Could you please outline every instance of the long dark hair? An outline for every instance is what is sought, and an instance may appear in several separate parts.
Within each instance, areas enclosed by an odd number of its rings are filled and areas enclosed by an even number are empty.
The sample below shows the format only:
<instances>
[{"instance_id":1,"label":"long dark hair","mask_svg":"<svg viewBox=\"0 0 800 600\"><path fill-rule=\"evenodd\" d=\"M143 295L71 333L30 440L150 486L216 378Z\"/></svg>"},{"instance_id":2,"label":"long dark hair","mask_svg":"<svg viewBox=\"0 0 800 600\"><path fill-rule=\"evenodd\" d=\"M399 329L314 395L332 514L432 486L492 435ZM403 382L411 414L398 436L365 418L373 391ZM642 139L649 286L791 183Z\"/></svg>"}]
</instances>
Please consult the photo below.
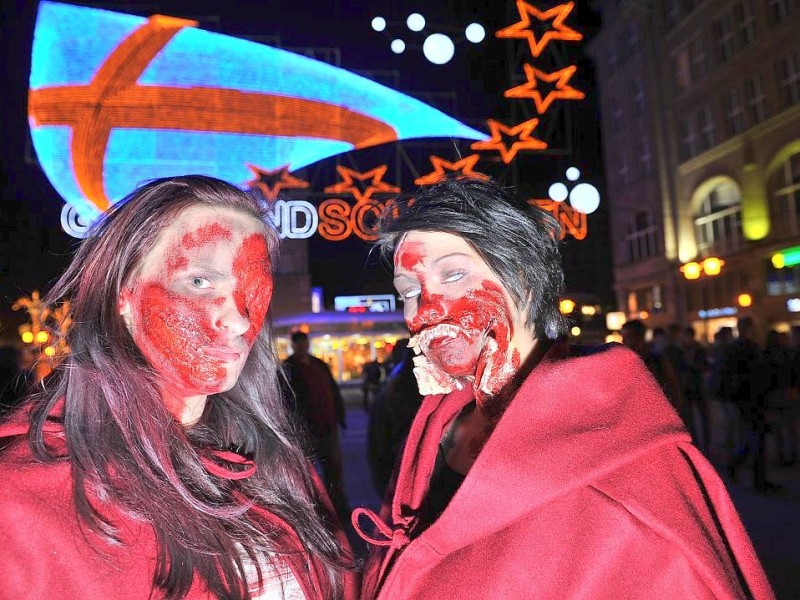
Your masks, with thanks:
<instances>
[{"instance_id":1,"label":"long dark hair","mask_svg":"<svg viewBox=\"0 0 800 600\"><path fill-rule=\"evenodd\" d=\"M261 221L274 259L279 239L266 220L263 206L252 196L225 182L204 176L185 176L151 181L120 201L82 243L70 265L45 298L49 305L71 300L73 325L67 336L72 352L29 400L31 426L29 439L34 455L44 461L69 460L74 477L73 496L80 520L111 542L122 542L114 522L98 511L92 498L106 498L125 513L150 524L154 528L158 555L152 584L168 598L184 598L198 576L218 598L249 598L243 560L263 561L288 552L281 544L281 532L247 505L253 501L292 527L308 553L323 565L322 574L334 596L341 595L344 564L332 524L319 516L318 501L307 465L285 413L277 378L277 361L266 325L256 340L239 380L230 391L210 396L200 423L185 429L172 416L160 395L156 374L136 346L118 311L119 292L156 242L161 232L186 207L202 204L239 211ZM233 449L253 460L257 468L253 475L236 481L215 475L202 465L214 451ZM59 457L47 443L44 428L54 414L61 414L68 451Z\"/></svg>"},{"instance_id":2,"label":"long dark hair","mask_svg":"<svg viewBox=\"0 0 800 600\"><path fill-rule=\"evenodd\" d=\"M495 182L465 177L451 177L423 190L413 198L400 198L383 212L379 225L378 247L387 258L393 254L403 234L414 230L448 232L462 237L482 258L500 280L519 308L527 308L526 324L538 337L557 338L566 331L566 322L559 310L559 301L565 287L558 237L558 224L546 213L513 194Z\"/></svg>"}]
</instances>

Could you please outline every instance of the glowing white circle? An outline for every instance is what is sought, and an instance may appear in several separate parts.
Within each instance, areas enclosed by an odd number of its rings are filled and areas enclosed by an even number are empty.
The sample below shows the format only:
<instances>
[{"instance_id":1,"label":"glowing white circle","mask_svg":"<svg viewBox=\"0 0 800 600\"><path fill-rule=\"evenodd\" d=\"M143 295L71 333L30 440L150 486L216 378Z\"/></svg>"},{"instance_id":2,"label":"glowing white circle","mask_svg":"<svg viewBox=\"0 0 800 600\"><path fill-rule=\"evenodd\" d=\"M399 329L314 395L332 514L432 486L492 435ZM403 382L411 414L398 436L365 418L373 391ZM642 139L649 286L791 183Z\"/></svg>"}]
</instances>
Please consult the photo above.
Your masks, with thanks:
<instances>
[{"instance_id":1,"label":"glowing white circle","mask_svg":"<svg viewBox=\"0 0 800 600\"><path fill-rule=\"evenodd\" d=\"M405 43L400 39L396 39L391 42L391 49L394 53L398 54L402 53L405 49Z\"/></svg>"},{"instance_id":2,"label":"glowing white circle","mask_svg":"<svg viewBox=\"0 0 800 600\"><path fill-rule=\"evenodd\" d=\"M599 207L600 201L600 195L598 189L587 183L582 183L575 186L569 195L570 205L577 211L587 214L594 212Z\"/></svg>"},{"instance_id":3,"label":"glowing white circle","mask_svg":"<svg viewBox=\"0 0 800 600\"><path fill-rule=\"evenodd\" d=\"M425 26L425 20L423 16L418 13L412 13L407 19L407 24L408 28L412 31L418 32L422 30Z\"/></svg>"},{"instance_id":4,"label":"glowing white circle","mask_svg":"<svg viewBox=\"0 0 800 600\"><path fill-rule=\"evenodd\" d=\"M62 207L61 216L61 221L62 229L69 235L75 238L82 239L86 236L91 223L86 223L72 204L66 204Z\"/></svg>"},{"instance_id":5,"label":"glowing white circle","mask_svg":"<svg viewBox=\"0 0 800 600\"><path fill-rule=\"evenodd\" d=\"M478 43L482 41L485 37L485 29L480 24L476 23L470 23L466 28L465 32L467 40L473 43Z\"/></svg>"},{"instance_id":6,"label":"glowing white circle","mask_svg":"<svg viewBox=\"0 0 800 600\"><path fill-rule=\"evenodd\" d=\"M566 174L567 179L571 181L576 181L580 176L580 170L574 167L571 167L567 169Z\"/></svg>"},{"instance_id":7,"label":"glowing white circle","mask_svg":"<svg viewBox=\"0 0 800 600\"><path fill-rule=\"evenodd\" d=\"M372 19L371 25L374 30L379 32L385 30L386 26L386 20L382 17L379 16Z\"/></svg>"},{"instance_id":8,"label":"glowing white circle","mask_svg":"<svg viewBox=\"0 0 800 600\"><path fill-rule=\"evenodd\" d=\"M436 33L427 37L423 44L423 52L426 58L432 63L440 65L445 64L451 60L454 54L454 45L452 41L447 35Z\"/></svg>"},{"instance_id":9,"label":"glowing white circle","mask_svg":"<svg viewBox=\"0 0 800 600\"><path fill-rule=\"evenodd\" d=\"M567 199L569 192L565 184L558 182L551 185L548 191L549 196L553 201L561 202Z\"/></svg>"}]
</instances>

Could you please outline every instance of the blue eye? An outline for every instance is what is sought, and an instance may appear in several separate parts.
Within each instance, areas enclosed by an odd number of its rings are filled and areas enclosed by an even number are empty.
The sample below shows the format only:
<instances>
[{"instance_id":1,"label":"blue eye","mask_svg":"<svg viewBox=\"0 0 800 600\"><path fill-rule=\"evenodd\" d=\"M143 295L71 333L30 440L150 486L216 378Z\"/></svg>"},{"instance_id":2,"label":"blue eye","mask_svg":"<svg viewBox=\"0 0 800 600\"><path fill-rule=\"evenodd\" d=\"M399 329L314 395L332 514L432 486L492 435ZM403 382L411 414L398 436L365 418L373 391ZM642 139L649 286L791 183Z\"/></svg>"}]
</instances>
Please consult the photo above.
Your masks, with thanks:
<instances>
[{"instance_id":1,"label":"blue eye","mask_svg":"<svg viewBox=\"0 0 800 600\"><path fill-rule=\"evenodd\" d=\"M465 273L464 271L457 271L446 274L442 281L446 283L454 282L458 281L464 277Z\"/></svg>"},{"instance_id":2,"label":"blue eye","mask_svg":"<svg viewBox=\"0 0 800 600\"><path fill-rule=\"evenodd\" d=\"M199 289L206 289L211 287L211 282L207 278L198 276L193 276L190 281L192 287Z\"/></svg>"}]
</instances>

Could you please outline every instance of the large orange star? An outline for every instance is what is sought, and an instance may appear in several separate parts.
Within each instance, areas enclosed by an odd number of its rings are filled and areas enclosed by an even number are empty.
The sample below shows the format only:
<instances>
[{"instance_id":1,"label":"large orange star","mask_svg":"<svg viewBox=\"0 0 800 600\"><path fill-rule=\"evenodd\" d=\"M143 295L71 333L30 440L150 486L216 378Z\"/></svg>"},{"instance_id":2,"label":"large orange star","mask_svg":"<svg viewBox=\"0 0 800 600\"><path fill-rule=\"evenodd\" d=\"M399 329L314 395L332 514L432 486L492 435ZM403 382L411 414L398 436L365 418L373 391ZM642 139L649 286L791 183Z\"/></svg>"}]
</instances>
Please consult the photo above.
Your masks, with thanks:
<instances>
[{"instance_id":1,"label":"large orange star","mask_svg":"<svg viewBox=\"0 0 800 600\"><path fill-rule=\"evenodd\" d=\"M351 194L355 197L358 203L368 200L374 192L391 193L398 193L401 189L381 180L389 167L385 164L365 172L359 172L337 164L336 169L342 179L343 180L325 188L325 193ZM369 184L365 186L363 190L356 184L356 180L360 182L365 182L369 180Z\"/></svg>"},{"instance_id":2,"label":"large orange star","mask_svg":"<svg viewBox=\"0 0 800 600\"><path fill-rule=\"evenodd\" d=\"M538 126L539 120L535 118L519 124L512 128L492 119L487 120L492 136L490 140L474 142L470 147L474 150L498 150L504 163L509 164L519 150L539 150L547 148L547 143L537 138L530 137L532 132ZM510 137L516 137L517 141L512 142L511 147L507 147L503 138L503 134Z\"/></svg>"},{"instance_id":3,"label":"large orange star","mask_svg":"<svg viewBox=\"0 0 800 600\"><path fill-rule=\"evenodd\" d=\"M522 0L517 0L517 8L522 19L518 22L495 33L497 38L518 38L527 39L534 57L539 57L548 43L552 40L579 41L584 36L563 23L574 7L573 1L542 11ZM531 16L542 23L542 28L546 29L538 41L531 27ZM544 23L552 18L552 24Z\"/></svg>"},{"instance_id":4,"label":"large orange star","mask_svg":"<svg viewBox=\"0 0 800 600\"><path fill-rule=\"evenodd\" d=\"M248 163L248 167L256 177L245 184L249 189L258 188L269 202L275 201L281 189L300 189L310 187L308 182L291 175L288 173L289 165L285 165L276 169L270 170L266 170Z\"/></svg>"},{"instance_id":5,"label":"large orange star","mask_svg":"<svg viewBox=\"0 0 800 600\"><path fill-rule=\"evenodd\" d=\"M578 68L574 65L549 74L539 70L529 64L524 64L524 70L528 81L522 85L506 90L503 95L508 98L533 98L538 114L543 114L555 100L580 100L585 98L585 94L571 86L567 84ZM555 83L555 89L551 89L543 98L537 82Z\"/></svg>"},{"instance_id":6,"label":"large orange star","mask_svg":"<svg viewBox=\"0 0 800 600\"><path fill-rule=\"evenodd\" d=\"M434 169L431 173L417 178L414 183L422 186L435 184L446 176L446 171L456 173L460 176L488 180L489 177L473 170L480 157L478 154L473 154L454 162L449 162L438 156L432 155L430 159Z\"/></svg>"}]
</instances>

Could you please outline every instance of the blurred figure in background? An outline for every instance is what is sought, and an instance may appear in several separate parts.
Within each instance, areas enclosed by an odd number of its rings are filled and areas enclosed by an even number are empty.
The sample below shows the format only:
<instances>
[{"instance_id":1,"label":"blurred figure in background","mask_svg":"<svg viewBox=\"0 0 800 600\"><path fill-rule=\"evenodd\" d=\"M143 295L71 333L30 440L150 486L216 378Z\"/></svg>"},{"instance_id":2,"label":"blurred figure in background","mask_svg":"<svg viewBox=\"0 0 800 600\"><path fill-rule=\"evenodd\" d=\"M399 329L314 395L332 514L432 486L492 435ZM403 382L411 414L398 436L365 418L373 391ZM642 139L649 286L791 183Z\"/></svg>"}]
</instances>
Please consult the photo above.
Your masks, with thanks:
<instances>
[{"instance_id":1,"label":"blurred figure in background","mask_svg":"<svg viewBox=\"0 0 800 600\"><path fill-rule=\"evenodd\" d=\"M695 332L692 327L688 327L683 330L682 339L682 354L681 361L683 368L681 379L684 402L684 419L690 432L699 448L708 454L710 447L710 425L708 403L704 393L704 379L708 366L706 350L695 338Z\"/></svg>"},{"instance_id":2,"label":"blurred figure in background","mask_svg":"<svg viewBox=\"0 0 800 600\"><path fill-rule=\"evenodd\" d=\"M342 471L342 457L338 427L346 428L344 400L328 365L309 353L310 345L308 335L301 331L295 331L291 336L293 354L284 361L283 368L294 399L289 404L304 431L307 452L318 460L331 500L340 516L346 523L349 516L349 509L345 495Z\"/></svg>"},{"instance_id":3,"label":"blurred figure in background","mask_svg":"<svg viewBox=\"0 0 800 600\"><path fill-rule=\"evenodd\" d=\"M771 330L768 334L765 348L762 356L761 367L762 388L764 393L764 401L765 421L767 429L775 434L779 463L786 465L791 464L797 460L797 434L794 427L792 411L793 397L793 374L792 355L788 333Z\"/></svg>"},{"instance_id":4,"label":"blurred figure in background","mask_svg":"<svg viewBox=\"0 0 800 600\"><path fill-rule=\"evenodd\" d=\"M383 498L386 492L397 461L401 453L406 437L423 398L419 391L416 379L413 373L413 362L414 352L408 348L408 337L397 341L390 360L395 365L387 377L373 404L368 427L368 459L373 485L379 497Z\"/></svg>"},{"instance_id":5,"label":"blurred figure in background","mask_svg":"<svg viewBox=\"0 0 800 600\"><path fill-rule=\"evenodd\" d=\"M364 364L362 371L362 383L363 405L364 410L370 412L370 404L380 389L383 376L383 365L376 359Z\"/></svg>"},{"instance_id":6,"label":"blurred figure in background","mask_svg":"<svg viewBox=\"0 0 800 600\"><path fill-rule=\"evenodd\" d=\"M726 358L733 340L733 331L731 327L724 326L715 333L713 343L708 351L708 369L706 373L705 387L707 400L710 405L711 410L717 410L723 423L724 437L719 440L711 440L709 444L711 453L716 461L722 464L730 465L734 451L738 446L739 440L740 420L738 408L734 402L727 396L725 386L725 379Z\"/></svg>"}]
</instances>

